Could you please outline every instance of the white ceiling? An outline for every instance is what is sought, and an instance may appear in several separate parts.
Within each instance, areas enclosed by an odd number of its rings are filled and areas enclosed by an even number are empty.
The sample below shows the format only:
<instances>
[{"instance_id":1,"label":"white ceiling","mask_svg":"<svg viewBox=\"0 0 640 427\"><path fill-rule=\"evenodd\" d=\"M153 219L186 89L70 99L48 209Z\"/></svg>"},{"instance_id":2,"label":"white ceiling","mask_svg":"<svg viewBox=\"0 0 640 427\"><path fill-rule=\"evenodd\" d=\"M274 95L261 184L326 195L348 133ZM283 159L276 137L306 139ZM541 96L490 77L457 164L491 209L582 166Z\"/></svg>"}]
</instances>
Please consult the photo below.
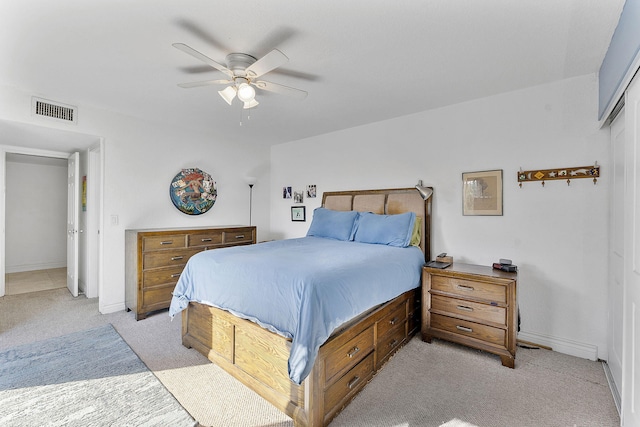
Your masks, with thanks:
<instances>
[{"instance_id":1,"label":"white ceiling","mask_svg":"<svg viewBox=\"0 0 640 427\"><path fill-rule=\"evenodd\" d=\"M219 0L1 0L0 11L0 84L21 89L40 97L80 107L78 115L82 121L82 106L94 106L142 118L211 132L215 138L251 144L285 142L598 71L621 12L625 0L325 0L321 1L267 0L224 1ZM276 47L290 58L286 65L264 76L264 80L305 90L309 95L303 101L258 91L259 107L250 110L250 120L237 103L230 107L215 92L223 87L178 88L177 83L224 78L223 74L171 46L180 41L221 63L229 52L244 52L259 58Z\"/></svg>"}]
</instances>

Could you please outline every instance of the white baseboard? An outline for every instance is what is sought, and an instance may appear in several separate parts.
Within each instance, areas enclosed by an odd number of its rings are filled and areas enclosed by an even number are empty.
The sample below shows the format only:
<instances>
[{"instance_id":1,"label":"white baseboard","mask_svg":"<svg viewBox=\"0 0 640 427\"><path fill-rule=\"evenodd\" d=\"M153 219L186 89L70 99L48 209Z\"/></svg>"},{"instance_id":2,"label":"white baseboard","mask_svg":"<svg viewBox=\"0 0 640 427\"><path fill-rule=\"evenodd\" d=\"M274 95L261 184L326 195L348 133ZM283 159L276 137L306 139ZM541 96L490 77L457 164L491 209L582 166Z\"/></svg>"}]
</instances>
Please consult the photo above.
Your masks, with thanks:
<instances>
[{"instance_id":1,"label":"white baseboard","mask_svg":"<svg viewBox=\"0 0 640 427\"><path fill-rule=\"evenodd\" d=\"M119 311L125 310L126 306L124 302L111 304L102 304L101 297L99 300L99 312L102 314L106 314L113 313Z\"/></svg>"},{"instance_id":2,"label":"white baseboard","mask_svg":"<svg viewBox=\"0 0 640 427\"><path fill-rule=\"evenodd\" d=\"M595 361L598 360L598 347L593 345L565 339L540 334L525 332L518 332L518 339L543 346L548 347L557 352Z\"/></svg>"},{"instance_id":3,"label":"white baseboard","mask_svg":"<svg viewBox=\"0 0 640 427\"><path fill-rule=\"evenodd\" d=\"M16 265L12 266L6 265L5 268L5 274L14 273L39 270L59 268L63 268L67 266L66 261L55 261L52 262L32 264Z\"/></svg>"}]
</instances>

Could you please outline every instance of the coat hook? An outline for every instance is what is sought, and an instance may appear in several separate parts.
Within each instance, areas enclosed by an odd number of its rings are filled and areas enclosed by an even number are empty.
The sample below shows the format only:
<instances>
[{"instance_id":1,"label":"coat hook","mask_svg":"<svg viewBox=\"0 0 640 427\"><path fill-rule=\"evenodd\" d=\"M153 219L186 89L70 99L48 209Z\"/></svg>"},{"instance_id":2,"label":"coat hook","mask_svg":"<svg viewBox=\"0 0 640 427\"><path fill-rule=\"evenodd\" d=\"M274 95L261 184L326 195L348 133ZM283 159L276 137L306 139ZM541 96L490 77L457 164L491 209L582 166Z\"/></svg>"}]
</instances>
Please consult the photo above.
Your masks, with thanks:
<instances>
[{"instance_id":1,"label":"coat hook","mask_svg":"<svg viewBox=\"0 0 640 427\"><path fill-rule=\"evenodd\" d=\"M545 183L543 180L541 183L542 187L546 186L545 185Z\"/></svg>"},{"instance_id":2,"label":"coat hook","mask_svg":"<svg viewBox=\"0 0 640 427\"><path fill-rule=\"evenodd\" d=\"M570 183L570 179L567 179L567 184L569 187Z\"/></svg>"}]
</instances>

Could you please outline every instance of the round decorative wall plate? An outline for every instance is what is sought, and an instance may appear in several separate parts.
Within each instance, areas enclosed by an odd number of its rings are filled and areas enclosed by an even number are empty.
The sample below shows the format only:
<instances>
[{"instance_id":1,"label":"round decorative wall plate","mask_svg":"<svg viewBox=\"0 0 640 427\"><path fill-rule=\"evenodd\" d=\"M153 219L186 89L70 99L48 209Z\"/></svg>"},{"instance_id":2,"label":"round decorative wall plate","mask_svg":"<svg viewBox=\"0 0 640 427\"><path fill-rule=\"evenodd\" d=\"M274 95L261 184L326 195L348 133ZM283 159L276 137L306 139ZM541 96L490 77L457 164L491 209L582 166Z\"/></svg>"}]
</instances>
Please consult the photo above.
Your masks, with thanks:
<instances>
[{"instance_id":1,"label":"round decorative wall plate","mask_svg":"<svg viewBox=\"0 0 640 427\"><path fill-rule=\"evenodd\" d=\"M207 173L197 168L184 169L173 178L170 187L170 196L173 203L181 212L191 215L198 215L207 212L215 203L217 196L216 184L212 177Z\"/></svg>"}]
</instances>

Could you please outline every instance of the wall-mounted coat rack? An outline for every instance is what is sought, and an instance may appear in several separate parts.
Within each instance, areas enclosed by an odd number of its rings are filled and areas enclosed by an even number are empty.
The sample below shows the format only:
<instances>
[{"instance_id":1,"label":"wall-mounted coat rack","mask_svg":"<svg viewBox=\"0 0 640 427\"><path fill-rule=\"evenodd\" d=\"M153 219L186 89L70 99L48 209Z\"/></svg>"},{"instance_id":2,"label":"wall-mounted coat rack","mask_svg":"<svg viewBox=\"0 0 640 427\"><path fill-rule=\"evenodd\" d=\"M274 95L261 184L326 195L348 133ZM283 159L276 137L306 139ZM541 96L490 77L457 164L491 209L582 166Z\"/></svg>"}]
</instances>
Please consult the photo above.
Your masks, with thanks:
<instances>
[{"instance_id":1,"label":"wall-mounted coat rack","mask_svg":"<svg viewBox=\"0 0 640 427\"><path fill-rule=\"evenodd\" d=\"M552 169L523 171L521 167L517 174L519 185L522 189L522 183L525 182L534 181L541 182L543 188L546 180L566 180L568 186L571 179L592 178L595 185L599 176L600 166L595 161L595 165L589 166L573 167Z\"/></svg>"}]
</instances>

